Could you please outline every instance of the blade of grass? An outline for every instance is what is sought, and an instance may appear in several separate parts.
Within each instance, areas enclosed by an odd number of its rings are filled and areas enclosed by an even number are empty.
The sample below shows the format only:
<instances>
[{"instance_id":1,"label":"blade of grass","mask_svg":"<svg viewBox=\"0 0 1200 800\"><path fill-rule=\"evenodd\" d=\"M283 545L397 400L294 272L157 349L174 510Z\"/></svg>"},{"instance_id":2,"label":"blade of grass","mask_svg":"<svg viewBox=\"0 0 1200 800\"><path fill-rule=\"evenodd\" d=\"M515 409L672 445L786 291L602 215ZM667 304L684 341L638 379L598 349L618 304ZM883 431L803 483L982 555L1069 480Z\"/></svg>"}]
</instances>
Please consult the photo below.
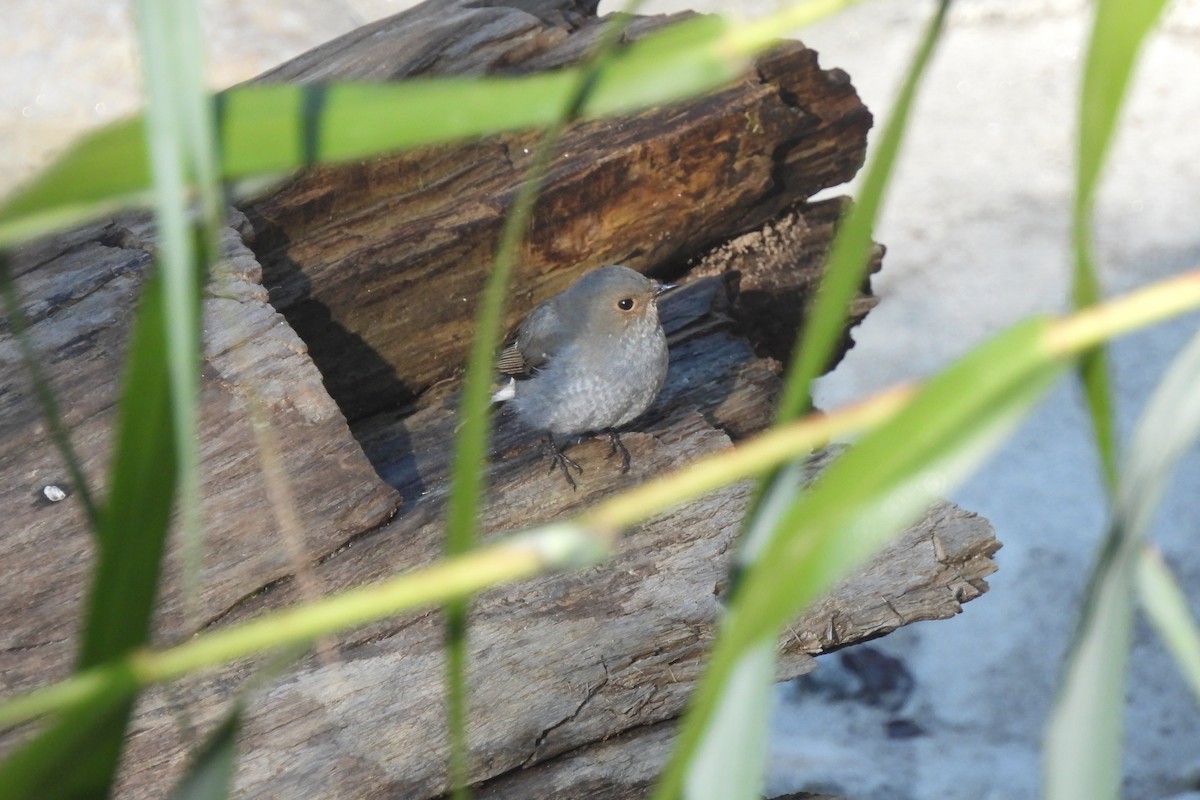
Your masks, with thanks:
<instances>
[{"instance_id":1,"label":"blade of grass","mask_svg":"<svg viewBox=\"0 0 1200 800\"><path fill-rule=\"evenodd\" d=\"M822 475L781 514L766 547L747 573L723 623L704 676L694 692L671 757L653 797L661 800L679 797L686 767L704 736L729 678L746 652L772 641L788 620L960 480L1005 436L1066 365L1048 349L1049 320L1034 318L1012 328L980 346L928 382L904 409L840 456Z\"/></svg>"},{"instance_id":2,"label":"blade of grass","mask_svg":"<svg viewBox=\"0 0 1200 800\"><path fill-rule=\"evenodd\" d=\"M895 164L917 91L943 29L950 0L941 0L918 46L887 124L873 154L857 201L840 224L821 283L800 331L776 416L777 422L790 420L809 411L811 384L826 369L834 349L843 334L849 305L864 281L875 223ZM766 761L746 759L746 747L730 747L731 742L765 741L774 671L774 637L748 648L732 671L688 770L687 796L699 800L725 800L757 797L760 793ZM730 585L730 597L737 597L745 571L750 570L776 526L779 515L796 495L801 483L800 468L778 472L765 480L748 518Z\"/></svg>"},{"instance_id":3,"label":"blade of grass","mask_svg":"<svg viewBox=\"0 0 1200 800\"><path fill-rule=\"evenodd\" d=\"M1100 302L1101 289L1092 253L1092 214L1101 172L1141 44L1165 6L1165 0L1130 2L1123 0L1098 0L1084 69L1078 133L1076 190L1072 214L1072 237L1074 248L1072 299L1076 309ZM1112 396L1106 352L1101 348L1086 354L1081 360L1079 371L1089 409L1103 476L1110 492L1115 489L1117 478L1117 447Z\"/></svg>"},{"instance_id":4,"label":"blade of grass","mask_svg":"<svg viewBox=\"0 0 1200 800\"><path fill-rule=\"evenodd\" d=\"M1200 332L1174 360L1141 415L1130 444L1127 468L1117 488L1110 525L1086 594L1074 640L1068 654L1063 682L1047 728L1044 795L1050 800L1115 798L1120 796L1122 719L1125 699L1125 683L1130 644L1137 565L1153 516L1178 462L1200 436Z\"/></svg>"},{"instance_id":5,"label":"blade of grass","mask_svg":"<svg viewBox=\"0 0 1200 800\"><path fill-rule=\"evenodd\" d=\"M1136 580L1140 603L1147 616L1175 659L1196 700L1200 705L1200 628L1189 610L1187 599L1173 574L1157 548L1147 543L1142 549L1138 559Z\"/></svg>"},{"instance_id":6,"label":"blade of grass","mask_svg":"<svg viewBox=\"0 0 1200 800\"><path fill-rule=\"evenodd\" d=\"M7 800L78 800L108 797L113 763L119 756L126 726L138 684L129 667L118 669L109 669L99 690L84 702L68 709L33 739L9 755L0 767L0 784Z\"/></svg>"},{"instance_id":7,"label":"blade of grass","mask_svg":"<svg viewBox=\"0 0 1200 800\"><path fill-rule=\"evenodd\" d=\"M42 369L29 334L27 320L16 293L6 253L0 250L0 292L3 296L8 328L18 344L23 364L29 373L33 389L52 440L62 459L72 483L73 494L77 496L83 508L88 527L94 531L99 527L100 512L73 445L53 391Z\"/></svg>"},{"instance_id":8,"label":"blade of grass","mask_svg":"<svg viewBox=\"0 0 1200 800\"><path fill-rule=\"evenodd\" d=\"M522 77L498 77L418 79L392 84L343 83L320 86L266 85L239 87L222 93L217 97L222 178L231 179L290 170L316 161L333 162L359 159L385 152L555 123L578 85L584 70L578 67ZM142 204L152 183L145 140L145 120L140 117L122 121L90 134L32 183L0 206L0 248L84 218L97 209L111 210L113 203ZM590 116L635 110L649 104L666 103L728 83L746 67L746 56L719 51L716 45L727 24L718 17L696 17L644 38L625 49L580 114ZM619 69L623 59L634 65L654 65L652 81L631 68Z\"/></svg>"},{"instance_id":9,"label":"blade of grass","mask_svg":"<svg viewBox=\"0 0 1200 800\"><path fill-rule=\"evenodd\" d=\"M182 592L188 619L199 619L199 575L203 557L199 515L200 503L199 449L197 440L198 412L201 290L205 265L213 258L220 214L215 147L212 121L202 75L201 21L195 2L160 3L155 0L135 0L134 9L148 103L146 115L147 146L154 183L153 191L164 307L164 331L171 398L182 548ZM196 234L188 217L188 186L200 187L202 232Z\"/></svg>"},{"instance_id":10,"label":"blade of grass","mask_svg":"<svg viewBox=\"0 0 1200 800\"><path fill-rule=\"evenodd\" d=\"M786 620L881 543L888 535L963 477L1016 421L1069 360L1097 343L1142 324L1146 319L1178 313L1200 301L1200 274L1193 273L1136 291L1118 301L1092 308L1056 322L1028 320L972 352L946 372L930 380L917 399L851 449L820 478L811 491L792 504L778 524L788 537L773 537L734 602L707 671L695 694L657 797L675 797L688 752L704 735L704 723L693 719L712 713L721 701L722 676L734 673L745 650L766 646Z\"/></svg>"},{"instance_id":11,"label":"blade of grass","mask_svg":"<svg viewBox=\"0 0 1200 800\"><path fill-rule=\"evenodd\" d=\"M462 421L456 443L447 527L446 555L462 555L474 546L486 455L490 445L490 393L495 374L494 364L499 347L505 300L515 262L558 142L567 126L578 118L601 74L609 63L638 2L634 0L607 27L596 48L581 69L577 83L552 126L548 128L537 145L534 157L504 222L489 278L476 316L472 344L459 409ZM447 605L447 620L448 720L451 733L451 783L454 800L468 799L469 765L466 698L468 598Z\"/></svg>"},{"instance_id":12,"label":"blade of grass","mask_svg":"<svg viewBox=\"0 0 1200 800\"><path fill-rule=\"evenodd\" d=\"M208 738L183 777L172 793L171 800L225 800L231 793L235 768L237 747L237 737L241 727L242 707L237 703Z\"/></svg>"},{"instance_id":13,"label":"blade of grass","mask_svg":"<svg viewBox=\"0 0 1200 800\"><path fill-rule=\"evenodd\" d=\"M353 592L327 598L279 619L271 617L258 621L248 633L227 627L214 645L209 632L194 638L181 655L177 649L139 655L128 666L146 683L170 680L190 671L279 646L300 644L347 627L550 570L580 567L601 559L624 528L648 518L666 508L735 481L751 477L828 442L833 437L854 432L893 415L912 396L909 389L891 391L840 412L825 414L774 429L740 445L732 452L697 462L684 470L656 480L598 505L575 522L536 529L423 570ZM0 705L0 729L87 701L110 682L103 670L92 670Z\"/></svg>"},{"instance_id":14,"label":"blade of grass","mask_svg":"<svg viewBox=\"0 0 1200 800\"><path fill-rule=\"evenodd\" d=\"M754 798L762 797L761 790L767 759L769 710L776 670L777 645L774 638L767 638L746 649L732 668L727 683L717 701L709 724L687 768L684 778L684 795L688 800Z\"/></svg>"},{"instance_id":15,"label":"blade of grass","mask_svg":"<svg viewBox=\"0 0 1200 800\"><path fill-rule=\"evenodd\" d=\"M92 585L78 666L83 668L103 663L144 644L148 639L159 570L174 496L176 469L165 347L161 337L164 323L163 299L157 278L145 283L138 314L133 328L119 412L109 494L98 531L98 557Z\"/></svg>"},{"instance_id":16,"label":"blade of grass","mask_svg":"<svg viewBox=\"0 0 1200 800\"><path fill-rule=\"evenodd\" d=\"M865 278L873 231L909 120L918 89L940 38L950 0L940 0L915 53L888 120L875 147L856 201L840 224L819 288L807 312L795 346L796 355L789 366L784 389L776 415L776 420L789 420L806 412L810 404L811 384L826 368L845 325L848 307Z\"/></svg>"},{"instance_id":17,"label":"blade of grass","mask_svg":"<svg viewBox=\"0 0 1200 800\"><path fill-rule=\"evenodd\" d=\"M174 458L165 357L161 341L163 319L162 296L154 279L146 283L133 329L118 423L109 498L99 517L97 558L77 667L80 671L118 660L147 642L174 488ZM30 798L47 796L82 797L106 796L114 776L138 683L128 664L107 669L105 681L90 681L93 692L9 758L0 772L0 786L30 787ZM47 789L58 780L63 788Z\"/></svg>"},{"instance_id":18,"label":"blade of grass","mask_svg":"<svg viewBox=\"0 0 1200 800\"><path fill-rule=\"evenodd\" d=\"M1133 576L1131 545L1121 541L1127 534L1118 522L1109 528L1087 596L1093 607L1084 610L1068 662L1066 676L1047 729L1045 797L1115 797L1119 792L1120 768L1121 708L1132 616L1129 593ZM1096 189L1140 46L1166 4L1158 0L1134 3L1099 0L1096 9L1085 65L1081 93L1076 192L1072 213L1072 237L1074 253L1072 300L1077 309L1099 302L1102 293L1092 254L1092 219ZM1079 375L1086 397L1105 484L1114 496L1121 493L1112 393L1105 349L1097 347L1080 358ZM1092 618L1104 620L1105 632L1086 629ZM1089 673L1086 666L1097 666L1102 658L1105 663Z\"/></svg>"}]
</instances>

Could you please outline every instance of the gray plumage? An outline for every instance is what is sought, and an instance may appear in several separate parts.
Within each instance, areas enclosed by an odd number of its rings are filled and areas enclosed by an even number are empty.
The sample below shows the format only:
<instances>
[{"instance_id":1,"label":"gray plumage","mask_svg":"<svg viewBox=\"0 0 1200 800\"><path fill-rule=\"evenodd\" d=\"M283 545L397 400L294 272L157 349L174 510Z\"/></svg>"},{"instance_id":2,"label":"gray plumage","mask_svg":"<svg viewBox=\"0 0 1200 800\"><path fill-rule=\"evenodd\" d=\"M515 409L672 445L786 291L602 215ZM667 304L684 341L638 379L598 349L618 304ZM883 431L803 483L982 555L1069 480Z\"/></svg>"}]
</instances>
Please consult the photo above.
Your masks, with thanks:
<instances>
[{"instance_id":1,"label":"gray plumage","mask_svg":"<svg viewBox=\"0 0 1200 800\"><path fill-rule=\"evenodd\" d=\"M497 393L496 399L509 400L522 424L550 434L550 446L569 483L574 484L565 466L578 466L561 454L552 437L604 431L610 434L614 450L620 449L626 470L629 458L615 431L633 421L651 406L665 382L668 363L667 340L658 317L656 300L668 287L624 266L612 265L588 272L567 290L536 307L521 325L514 342L501 353L497 369L518 379Z\"/></svg>"}]
</instances>

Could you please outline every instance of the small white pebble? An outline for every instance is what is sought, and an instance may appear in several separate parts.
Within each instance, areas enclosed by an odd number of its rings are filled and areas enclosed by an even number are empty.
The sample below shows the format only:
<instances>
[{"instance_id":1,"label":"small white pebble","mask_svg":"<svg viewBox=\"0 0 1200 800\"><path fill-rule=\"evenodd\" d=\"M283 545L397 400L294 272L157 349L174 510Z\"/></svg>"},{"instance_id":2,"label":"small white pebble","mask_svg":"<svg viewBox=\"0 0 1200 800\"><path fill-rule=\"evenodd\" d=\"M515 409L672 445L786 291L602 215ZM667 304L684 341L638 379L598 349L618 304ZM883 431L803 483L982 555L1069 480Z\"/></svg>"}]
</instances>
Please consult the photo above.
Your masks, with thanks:
<instances>
[{"instance_id":1,"label":"small white pebble","mask_svg":"<svg viewBox=\"0 0 1200 800\"><path fill-rule=\"evenodd\" d=\"M42 491L45 497L52 502L58 502L66 498L67 494L65 490L58 486L52 484L44 487Z\"/></svg>"}]
</instances>

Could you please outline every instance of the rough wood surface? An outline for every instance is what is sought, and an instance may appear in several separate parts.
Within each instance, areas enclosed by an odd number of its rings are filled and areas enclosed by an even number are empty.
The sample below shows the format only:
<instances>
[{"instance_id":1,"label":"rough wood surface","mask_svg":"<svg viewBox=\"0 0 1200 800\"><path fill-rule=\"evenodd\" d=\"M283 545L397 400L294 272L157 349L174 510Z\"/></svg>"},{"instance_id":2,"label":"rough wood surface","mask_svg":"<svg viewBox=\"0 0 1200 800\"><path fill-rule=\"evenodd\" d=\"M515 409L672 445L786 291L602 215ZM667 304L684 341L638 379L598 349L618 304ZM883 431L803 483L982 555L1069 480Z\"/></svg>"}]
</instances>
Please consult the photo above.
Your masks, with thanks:
<instances>
[{"instance_id":1,"label":"rough wood surface","mask_svg":"<svg viewBox=\"0 0 1200 800\"><path fill-rule=\"evenodd\" d=\"M630 730L612 739L572 751L542 764L539 769L514 771L475 788L475 796L483 800L512 800L528 798L570 798L574 800L641 800L650 794L657 776L655 767L669 758L675 727L671 722L665 722ZM844 800L830 795L800 792L783 796L775 796L774 800Z\"/></svg>"},{"instance_id":2,"label":"rough wood surface","mask_svg":"<svg viewBox=\"0 0 1200 800\"><path fill-rule=\"evenodd\" d=\"M427 564L440 554L456 385L474 299L532 137L515 135L301 175L246 209L253 222L229 229L206 303L202 417L207 545L200 621L183 619L176 554L168 566L156 635L164 641ZM546 471L534 437L500 415L483 519L487 537L572 513L606 494L727 447L767 426L797 317L820 272L843 201L805 202L815 190L847 180L860 165L870 118L843 74L817 69L814 53L792 43L763 58L754 74L727 89L675 108L578 126L567 136L524 252L511 311L514 319L589 267L616 260L690 283L663 303L672 343L669 382L653 409L624 439L634 458L631 473L622 476L598 440L571 450L586 470L575 493ZM473 778L495 797L624 797L655 770L668 729L703 666L737 529L751 489L745 483L677 508L629 533L611 563L485 593L474 601L471 626ZM434 797L445 791L440 617L429 611L348 633L252 695L241 745L238 785L241 797ZM41 500L41 487L64 480L6 328L0 330L0 508L14 533L0 540L0 684L6 694L46 682L67 672L91 555L89 539L74 503ZM17 254L18 285L41 353L91 480L103 483L124 337L154 239L146 222L132 216L34 245ZM576 60L595 39L594 4L564 0L446 0L362 29L266 76L270 80L543 69ZM782 679L811 668L811 655L877 636L911 621L949 616L984 589L996 543L985 520L943 504L793 627L780 644ZM143 696L127 747L121 797L164 797L197 741L262 662L240 663ZM270 425L302 531L290 535L274 516L254 431L255 413ZM875 301L865 292L853 310L857 321ZM631 30L636 36L661 22L644 19Z\"/></svg>"},{"instance_id":3,"label":"rough wood surface","mask_svg":"<svg viewBox=\"0 0 1200 800\"><path fill-rule=\"evenodd\" d=\"M199 624L221 613L254 589L295 572L296 566L335 550L351 535L384 522L400 504L396 492L378 480L305 352L305 345L267 301L257 264L236 230L226 228L223 245L227 256L215 269L204 306L205 344L200 427L206 539ZM69 669L93 551L80 506L73 499L52 503L41 494L47 484L70 487L67 473L49 437L6 318L0 325L0 506L7 533L0 538L0 685L7 694L65 675ZM14 269L32 339L93 488L103 497L124 349L137 294L152 257L153 236L145 219L132 215L113 224L84 228L14 252ZM302 528L291 542L274 517L253 432L255 415L272 430ZM158 616L159 638L170 641L189 635L179 591L179 559L170 558Z\"/></svg>"}]
</instances>

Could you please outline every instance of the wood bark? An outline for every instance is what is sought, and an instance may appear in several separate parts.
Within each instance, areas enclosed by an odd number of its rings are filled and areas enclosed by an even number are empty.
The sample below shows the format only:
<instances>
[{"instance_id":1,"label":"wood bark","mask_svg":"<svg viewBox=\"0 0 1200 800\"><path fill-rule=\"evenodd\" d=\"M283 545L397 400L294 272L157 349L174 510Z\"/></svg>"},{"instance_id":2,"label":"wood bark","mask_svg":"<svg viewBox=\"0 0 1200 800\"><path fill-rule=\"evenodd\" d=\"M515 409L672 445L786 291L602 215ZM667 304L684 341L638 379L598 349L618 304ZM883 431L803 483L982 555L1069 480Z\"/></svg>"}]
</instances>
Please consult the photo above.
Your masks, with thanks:
<instances>
[{"instance_id":1,"label":"wood bark","mask_svg":"<svg viewBox=\"0 0 1200 800\"><path fill-rule=\"evenodd\" d=\"M399 506L399 494L378 479L327 392L300 339L268 303L257 263L236 229L227 228L222 241L226 258L216 266L204 305L205 348L199 435L204 478L202 511L206 533L199 619L185 620L178 548L168 559L157 624L162 640L177 640L259 588L296 572L296 565L338 549L347 537L385 522ZM6 318L0 338L0 500L8 533L0 539L0 561L6 574L0 585L0 683L7 694L63 677L70 671L94 551L84 516L74 497L54 504L42 494L52 484L76 492L51 441ZM152 259L153 234L144 216L130 215L114 223L89 227L43 241L14 253L14 270L32 340L93 490L103 499L126 339L144 273ZM255 423L266 428L283 460L275 470L290 487L300 530L284 530L272 512L267 475L256 445Z\"/></svg>"},{"instance_id":2,"label":"wood bark","mask_svg":"<svg viewBox=\"0 0 1200 800\"><path fill-rule=\"evenodd\" d=\"M441 553L457 387L478 289L536 135L514 134L360 163L306 171L247 207L222 236L224 256L207 290L201 429L206 543L199 611L185 615L177 545L168 560L155 632L160 643L429 564ZM498 416L482 523L484 539L577 512L605 495L726 448L768 426L801 310L819 277L844 200L808 201L813 192L848 180L861 163L870 119L843 73L819 69L813 52L789 42L763 57L745 78L704 98L615 120L584 122L567 131L523 251L509 314L510 323L591 266L618 261L688 285L662 302L672 350L667 386L651 411L623 439L634 457L631 473L622 476L601 441L583 441L570 452L586 468L575 493L546 471L533 434ZM473 600L470 643L472 776L486 797L641 797L668 746L672 724L703 667L750 485L744 482L662 514L627 534L613 560L594 568L495 589ZM236 785L244 797L435 797L446 791L441 618L431 610L372 625L328 642L249 697ZM76 503L48 501L41 488L65 483L7 326L0 330L0 506L13 533L0 539L0 682L6 695L64 676L70 669L93 550ZM142 216L129 215L22 248L14 262L30 332L91 482L103 490L124 344L135 299L153 254L155 231ZM600 31L594 3L563 0L432 2L350 34L269 73L263 80L384 79L423 74L523 72L570 64L588 51ZM911 621L947 617L984 590L997 544L985 520L943 503L792 626L780 643L780 679L811 669L812 656L884 634ZM127 745L120 796L162 797L185 765L187 754L264 661L258 658L144 694ZM845 334L875 302L865 285ZM640 36L665 20L635 21L629 35Z\"/></svg>"}]
</instances>

